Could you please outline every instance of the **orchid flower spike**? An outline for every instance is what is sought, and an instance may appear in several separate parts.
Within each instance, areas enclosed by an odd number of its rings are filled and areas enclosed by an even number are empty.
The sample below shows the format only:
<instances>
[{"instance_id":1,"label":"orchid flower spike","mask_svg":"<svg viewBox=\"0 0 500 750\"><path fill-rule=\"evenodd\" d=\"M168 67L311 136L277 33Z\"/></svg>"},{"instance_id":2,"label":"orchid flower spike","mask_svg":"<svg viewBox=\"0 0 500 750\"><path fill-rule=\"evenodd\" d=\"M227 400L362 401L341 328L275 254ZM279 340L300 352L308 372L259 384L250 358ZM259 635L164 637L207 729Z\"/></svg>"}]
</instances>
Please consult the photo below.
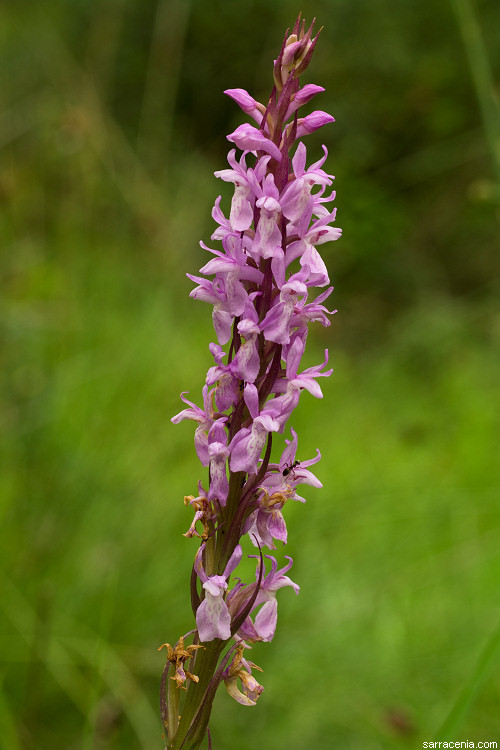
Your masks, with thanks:
<instances>
[{"instance_id":1,"label":"orchid flower spike","mask_svg":"<svg viewBox=\"0 0 500 750\"><path fill-rule=\"evenodd\" d=\"M297 457L298 437L290 421L302 398L324 398L319 379L331 376L327 350L322 363L306 367L304 357L309 331L314 324L329 327L332 312L323 305L332 292L327 265L318 248L339 239L342 233L335 223L333 176L324 170L328 149L314 162L302 139L334 122L332 115L308 105L324 88L311 82L302 86L301 76L310 63L319 35L300 17L286 34L272 68L272 88L268 101L261 103L243 88L228 88L225 93L238 105L246 119L227 137L231 144L226 165L214 175L234 188L232 198L226 207L218 195L211 213L215 223L211 236L214 247L199 243L209 256L197 275L186 274L195 283L190 296L210 305L215 336L209 346L211 364L201 385L202 403L198 404L180 394L185 406L171 421L176 424L186 420L194 422L194 447L208 484L185 494L184 502L193 519L184 537L198 542L191 578L191 603L196 624L188 647L181 638L174 648L166 643L168 663L162 684L162 717L166 732L167 749L198 748L206 735L212 704L218 685L223 681L230 695L243 706L254 706L263 690L251 671L259 668L243 655L255 643L272 641L277 628L279 591L289 587L298 595L300 587L287 575L293 559L281 567L277 558L264 553L288 542L287 516L291 500L305 502L298 489L301 484L316 491L323 484L309 468L321 460L319 450L314 458ZM242 558L244 545L258 547L255 579L248 583L232 576ZM178 688L188 688L182 705Z\"/></svg>"}]
</instances>

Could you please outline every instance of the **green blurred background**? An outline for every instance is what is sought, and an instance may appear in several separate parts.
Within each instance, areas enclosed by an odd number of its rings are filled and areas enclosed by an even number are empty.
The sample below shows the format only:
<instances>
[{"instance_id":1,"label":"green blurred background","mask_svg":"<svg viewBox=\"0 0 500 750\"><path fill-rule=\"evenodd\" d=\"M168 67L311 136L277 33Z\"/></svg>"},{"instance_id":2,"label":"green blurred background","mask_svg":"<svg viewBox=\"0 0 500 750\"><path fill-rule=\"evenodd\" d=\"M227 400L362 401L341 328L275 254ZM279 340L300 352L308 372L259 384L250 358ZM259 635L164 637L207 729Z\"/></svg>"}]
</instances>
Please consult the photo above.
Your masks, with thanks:
<instances>
[{"instance_id":1,"label":"green blurred background","mask_svg":"<svg viewBox=\"0 0 500 750\"><path fill-rule=\"evenodd\" d=\"M499 476L499 162L500 121L493 88L500 75L500 4L495 0L255 0L232 2L217 0L80 0L4 1L0 7L0 110L2 263L1 485L0 748L7 750L94 750L162 747L157 695L164 657L156 648L192 628L187 584L196 544L182 537L192 518L181 502L201 474L193 449L193 424L172 425L169 418L181 409L180 390L199 400L213 335L209 306L191 301L185 272L196 273L207 257L197 244L212 233L211 206L222 190L227 211L230 190L211 174L226 165L227 134L245 119L223 90L242 86L264 101L270 90L273 58L299 10L325 27L305 80L328 88L315 105L334 114L336 124L309 138L309 158L318 159L324 141L330 150L327 171L335 173L342 241L322 247L335 287L332 305L339 309L331 328L313 330L307 364L317 364L328 346L335 375L323 384L323 402L305 394L292 424L299 433L299 456L309 459L320 446L322 491L307 489L308 503L286 508L294 579L303 587L299 598L288 588L281 592L276 640L253 648L266 691L255 709L239 707L220 689L211 730L216 750L300 750L417 748L430 739L498 740L500 735Z\"/></svg>"}]
</instances>

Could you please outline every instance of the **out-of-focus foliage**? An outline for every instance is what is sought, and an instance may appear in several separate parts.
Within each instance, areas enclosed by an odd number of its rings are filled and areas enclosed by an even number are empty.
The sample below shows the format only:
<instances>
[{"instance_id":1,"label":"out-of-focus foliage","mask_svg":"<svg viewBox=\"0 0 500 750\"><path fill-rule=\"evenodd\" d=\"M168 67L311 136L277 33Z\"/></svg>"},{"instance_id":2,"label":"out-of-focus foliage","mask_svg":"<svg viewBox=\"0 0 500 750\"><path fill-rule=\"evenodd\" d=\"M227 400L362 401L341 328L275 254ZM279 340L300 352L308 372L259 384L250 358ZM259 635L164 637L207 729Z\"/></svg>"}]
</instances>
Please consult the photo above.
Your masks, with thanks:
<instances>
[{"instance_id":1,"label":"out-of-focus foliage","mask_svg":"<svg viewBox=\"0 0 500 750\"><path fill-rule=\"evenodd\" d=\"M225 165L226 135L243 120L224 88L243 87L262 100L269 94L273 56L299 8L288 0L227 2L202 0L4 2L0 9L0 186L2 239L1 518L0 749L12 750L162 747L156 696L164 658L155 648L192 628L187 583L196 545L181 536L191 521L181 499L195 490L198 471L190 425L171 426L182 389L198 400L213 338L208 307L190 300L185 271L195 272L205 260L197 240L211 236L211 203L225 188L211 174ZM211 732L215 748L302 750L405 748L433 739L498 740L499 530L499 219L495 170L488 143L456 8L466 0L308 0L300 4L305 17L325 26L307 80L327 87L317 106L335 114L336 124L309 139L310 158L318 157L323 140L329 147L328 170L336 174L341 241L324 248L339 310L330 329L315 331L316 364L328 346L335 370L321 403L305 394L296 422L301 457L324 452L318 471L326 489L307 493L308 504L285 509L300 598L281 591L279 629L274 644L256 645L251 658L263 667L265 691L257 708L245 710L220 691ZM493 0L473 2L493 76L498 85L500 5Z\"/></svg>"}]
</instances>

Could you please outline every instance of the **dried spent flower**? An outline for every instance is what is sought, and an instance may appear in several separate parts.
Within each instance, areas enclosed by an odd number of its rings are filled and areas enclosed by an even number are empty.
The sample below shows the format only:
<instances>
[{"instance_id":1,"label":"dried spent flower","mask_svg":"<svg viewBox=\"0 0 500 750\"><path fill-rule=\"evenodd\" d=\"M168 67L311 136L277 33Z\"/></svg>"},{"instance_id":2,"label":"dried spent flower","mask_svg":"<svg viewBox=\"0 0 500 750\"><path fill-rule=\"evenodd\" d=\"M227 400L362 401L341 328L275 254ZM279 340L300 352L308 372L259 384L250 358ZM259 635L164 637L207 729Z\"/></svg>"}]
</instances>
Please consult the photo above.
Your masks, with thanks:
<instances>
[{"instance_id":1,"label":"dried spent flower","mask_svg":"<svg viewBox=\"0 0 500 750\"><path fill-rule=\"evenodd\" d=\"M205 647L199 644L193 644L185 647L182 635L174 648L168 643L162 644L158 649L166 648L167 652L167 661L174 665L175 672L171 679L175 681L178 688L186 689L184 685L187 677L194 682L198 682L199 677L184 669L184 664L186 660L192 657L196 650Z\"/></svg>"}]
</instances>

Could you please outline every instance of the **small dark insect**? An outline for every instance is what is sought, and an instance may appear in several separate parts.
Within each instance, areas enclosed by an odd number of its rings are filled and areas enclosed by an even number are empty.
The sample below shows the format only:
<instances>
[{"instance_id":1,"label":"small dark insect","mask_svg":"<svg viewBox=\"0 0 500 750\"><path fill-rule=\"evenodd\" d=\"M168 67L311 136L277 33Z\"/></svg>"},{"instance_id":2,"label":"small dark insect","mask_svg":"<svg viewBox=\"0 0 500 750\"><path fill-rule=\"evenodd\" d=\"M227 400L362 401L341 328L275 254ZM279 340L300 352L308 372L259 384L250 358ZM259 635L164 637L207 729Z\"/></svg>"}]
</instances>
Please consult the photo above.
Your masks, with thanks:
<instances>
[{"instance_id":1,"label":"small dark insect","mask_svg":"<svg viewBox=\"0 0 500 750\"><path fill-rule=\"evenodd\" d=\"M283 476L287 476L293 468L294 468L299 465L300 461L296 459L292 465L293 466L287 467L282 471Z\"/></svg>"}]
</instances>

